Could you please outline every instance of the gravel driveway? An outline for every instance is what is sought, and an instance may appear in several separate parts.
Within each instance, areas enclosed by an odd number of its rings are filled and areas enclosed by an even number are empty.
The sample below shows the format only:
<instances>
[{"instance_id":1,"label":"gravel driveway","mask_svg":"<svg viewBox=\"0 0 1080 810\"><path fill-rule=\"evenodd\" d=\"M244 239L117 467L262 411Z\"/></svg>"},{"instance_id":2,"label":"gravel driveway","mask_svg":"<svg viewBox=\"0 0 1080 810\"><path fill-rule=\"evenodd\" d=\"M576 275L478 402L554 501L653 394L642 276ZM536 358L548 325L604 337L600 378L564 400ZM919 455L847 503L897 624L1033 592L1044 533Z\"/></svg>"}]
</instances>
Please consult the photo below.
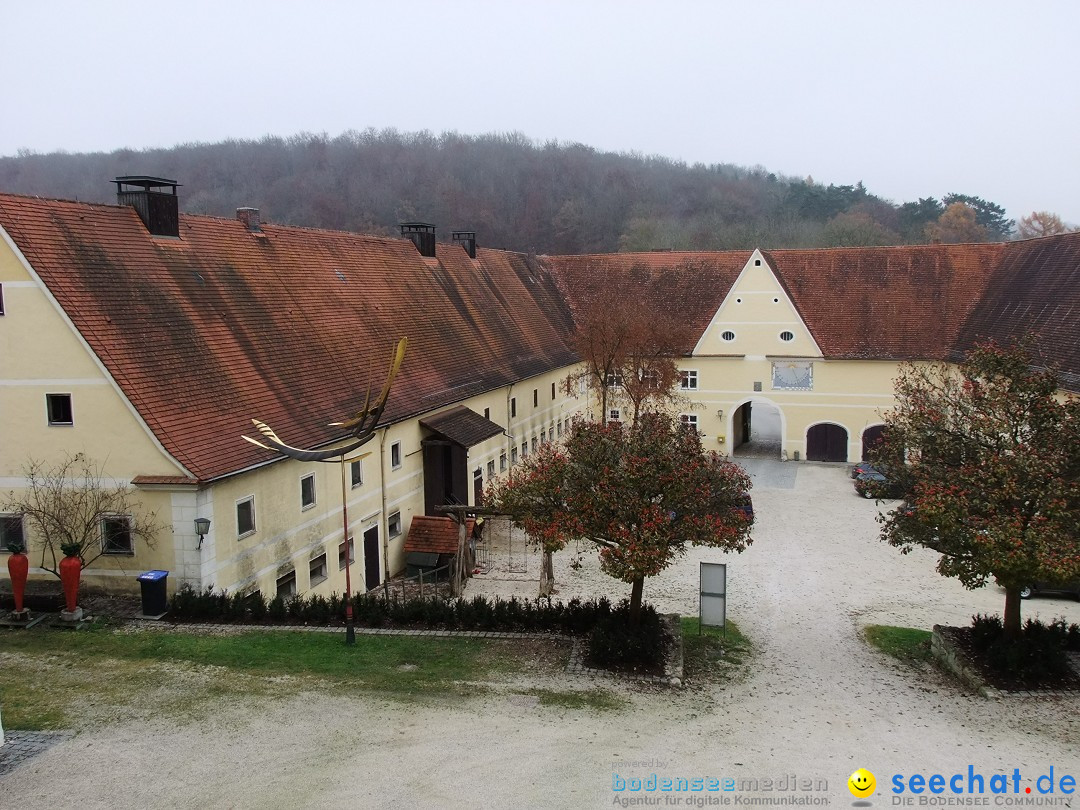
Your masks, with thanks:
<instances>
[{"instance_id":1,"label":"gravel driveway","mask_svg":"<svg viewBox=\"0 0 1080 810\"><path fill-rule=\"evenodd\" d=\"M630 707L606 713L545 707L507 692L429 711L370 699L307 694L261 706L230 703L213 719L175 727L162 723L111 726L61 743L0 780L0 805L36 808L66 806L78 795L80 807L144 806L191 807L611 807L616 795L613 776L827 780L828 789L812 795L849 807L846 776L861 766L878 775L877 807L889 806L892 774L980 772L1022 772L1021 790L1049 769L1080 776L1080 698L1010 698L992 702L967 693L932 670L916 674L899 667L862 643L858 629L869 622L913 626L966 623L974 612L1000 612L1004 595L994 586L973 593L935 574L933 553L901 554L877 540L876 504L855 496L842 466L750 461L757 518L752 549L738 556L696 549L645 588L645 597L663 610L696 614L698 560L717 560L729 563L729 614L758 645L752 674L737 684L680 690L630 688ZM573 570L570 553L555 556L561 598L605 592L621 598L629 588L600 574L591 553ZM534 595L537 558L529 555L529 581L506 571L507 557L496 554L493 572L472 582L470 592ZM1077 602L1045 598L1025 602L1026 614L1080 621ZM588 687L588 678L561 675L538 677L527 685L558 689ZM745 795L764 799L805 794L758 792ZM667 806L693 806L685 795L671 796Z\"/></svg>"}]
</instances>

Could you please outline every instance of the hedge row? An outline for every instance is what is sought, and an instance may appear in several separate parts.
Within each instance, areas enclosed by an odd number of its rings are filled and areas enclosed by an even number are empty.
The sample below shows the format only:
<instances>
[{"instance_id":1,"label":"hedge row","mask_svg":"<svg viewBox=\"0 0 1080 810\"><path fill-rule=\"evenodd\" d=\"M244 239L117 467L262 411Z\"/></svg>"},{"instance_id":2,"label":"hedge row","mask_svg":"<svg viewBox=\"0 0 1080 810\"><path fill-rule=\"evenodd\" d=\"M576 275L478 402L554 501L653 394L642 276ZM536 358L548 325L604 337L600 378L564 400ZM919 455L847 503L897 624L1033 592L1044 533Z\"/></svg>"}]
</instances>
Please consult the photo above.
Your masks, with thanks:
<instances>
[{"instance_id":1,"label":"hedge row","mask_svg":"<svg viewBox=\"0 0 1080 810\"><path fill-rule=\"evenodd\" d=\"M1080 651L1080 626L1074 623L1070 625L1061 617L1047 624L1029 618L1024 624L1020 637L1014 640L1005 637L1002 618L996 615L988 616L980 614L972 618L971 638L973 647L981 653L992 669L1000 673L1014 676L1023 681L1037 682L1047 678L1066 675L1070 672L1066 651Z\"/></svg>"}]
</instances>

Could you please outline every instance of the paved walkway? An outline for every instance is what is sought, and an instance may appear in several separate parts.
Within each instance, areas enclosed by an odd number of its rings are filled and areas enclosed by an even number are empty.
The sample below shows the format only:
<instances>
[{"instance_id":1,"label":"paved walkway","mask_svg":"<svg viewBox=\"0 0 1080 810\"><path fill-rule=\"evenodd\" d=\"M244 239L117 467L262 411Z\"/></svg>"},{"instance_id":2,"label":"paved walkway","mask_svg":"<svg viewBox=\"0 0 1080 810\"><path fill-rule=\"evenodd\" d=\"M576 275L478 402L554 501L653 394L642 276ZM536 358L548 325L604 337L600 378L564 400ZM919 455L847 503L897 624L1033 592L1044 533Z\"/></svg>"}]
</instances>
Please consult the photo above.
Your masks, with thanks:
<instances>
[{"instance_id":1,"label":"paved walkway","mask_svg":"<svg viewBox=\"0 0 1080 810\"><path fill-rule=\"evenodd\" d=\"M70 738L74 735L69 732L41 732L12 730L5 730L5 744L0 747L0 777L60 742ZM0 803L0 806L16 806L14 804L8 805L6 800Z\"/></svg>"}]
</instances>

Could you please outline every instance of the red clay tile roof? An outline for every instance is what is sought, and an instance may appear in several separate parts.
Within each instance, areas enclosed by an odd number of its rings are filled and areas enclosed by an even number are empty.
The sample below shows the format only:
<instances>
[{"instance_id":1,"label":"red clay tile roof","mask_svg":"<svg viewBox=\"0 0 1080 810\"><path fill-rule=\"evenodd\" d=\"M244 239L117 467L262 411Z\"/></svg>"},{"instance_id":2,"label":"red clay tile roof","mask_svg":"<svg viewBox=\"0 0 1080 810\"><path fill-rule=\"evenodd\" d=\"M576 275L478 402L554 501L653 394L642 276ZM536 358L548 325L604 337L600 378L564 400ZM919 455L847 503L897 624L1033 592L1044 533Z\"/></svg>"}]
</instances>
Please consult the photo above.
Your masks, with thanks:
<instances>
[{"instance_id":1,"label":"red clay tile roof","mask_svg":"<svg viewBox=\"0 0 1080 810\"><path fill-rule=\"evenodd\" d=\"M622 295L628 292L618 279L629 279L632 288L639 290L638 294L657 304L658 309L686 322L691 336L681 351L689 355L751 255L751 251L737 251L716 253L666 252L595 254L576 256L548 256L543 259L550 267L575 316L580 318L583 311L591 302L607 300L617 289Z\"/></svg>"},{"instance_id":2,"label":"red clay tile roof","mask_svg":"<svg viewBox=\"0 0 1080 810\"><path fill-rule=\"evenodd\" d=\"M570 313L545 267L524 255L481 249L473 261L459 245L438 244L437 259L422 259L410 241L266 224L256 237L240 221L180 214L180 239L150 236L134 209L0 194L0 221L168 452L201 480L214 479L273 458L239 437L252 434L251 417L266 421L284 441L295 446L316 446L336 438L328 423L357 412L369 384L378 392L396 339L407 335L411 344L384 415L384 422L398 421L576 360L565 338L571 328Z\"/></svg>"},{"instance_id":3,"label":"red clay tile roof","mask_svg":"<svg viewBox=\"0 0 1080 810\"><path fill-rule=\"evenodd\" d=\"M465 406L458 406L419 421L420 425L466 448L471 447L503 432L504 428Z\"/></svg>"},{"instance_id":4,"label":"red clay tile roof","mask_svg":"<svg viewBox=\"0 0 1080 810\"><path fill-rule=\"evenodd\" d=\"M1004 247L1000 244L973 244L769 251L764 254L826 358L934 359L947 357L964 321L983 291L992 266ZM546 257L576 315L584 302L603 295L610 273L627 275L636 280L641 295L655 297L669 313L692 324L694 337L682 350L689 355L752 253L748 250L717 253L660 253Z\"/></svg>"},{"instance_id":5,"label":"red clay tile roof","mask_svg":"<svg viewBox=\"0 0 1080 810\"><path fill-rule=\"evenodd\" d=\"M456 555L458 549L459 531L459 524L449 517L429 516L416 515L412 519L409 532L403 547L405 552L421 552ZM467 537L473 533L475 521L470 517L466 524Z\"/></svg>"},{"instance_id":6,"label":"red clay tile roof","mask_svg":"<svg viewBox=\"0 0 1080 810\"><path fill-rule=\"evenodd\" d=\"M965 320L983 292L991 270L1003 247L1001 243L989 244L934 245L770 251L765 254L826 358L907 360L947 358Z\"/></svg>"},{"instance_id":7,"label":"red clay tile roof","mask_svg":"<svg viewBox=\"0 0 1080 810\"><path fill-rule=\"evenodd\" d=\"M1063 388L1080 393L1080 232L1008 243L988 282L985 294L974 308L958 339L953 359L957 360L976 343L990 339L1007 346L1019 339L1029 339L1042 364L1058 371Z\"/></svg>"},{"instance_id":8,"label":"red clay tile roof","mask_svg":"<svg viewBox=\"0 0 1080 810\"><path fill-rule=\"evenodd\" d=\"M198 485L198 480L189 477L183 476L147 475L139 475L132 479L132 484L136 486L174 486L178 485L191 486Z\"/></svg>"}]
</instances>

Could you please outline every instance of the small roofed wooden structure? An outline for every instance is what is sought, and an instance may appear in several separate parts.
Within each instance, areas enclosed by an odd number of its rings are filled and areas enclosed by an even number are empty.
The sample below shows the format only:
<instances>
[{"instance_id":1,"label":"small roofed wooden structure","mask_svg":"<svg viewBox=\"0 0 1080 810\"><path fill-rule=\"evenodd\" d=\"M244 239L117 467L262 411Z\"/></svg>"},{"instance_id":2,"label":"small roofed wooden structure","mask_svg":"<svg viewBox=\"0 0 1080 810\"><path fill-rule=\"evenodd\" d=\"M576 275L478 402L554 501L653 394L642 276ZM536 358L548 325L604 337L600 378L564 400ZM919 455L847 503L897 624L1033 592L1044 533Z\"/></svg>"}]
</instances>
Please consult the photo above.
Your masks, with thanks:
<instances>
[{"instance_id":1,"label":"small roofed wooden structure","mask_svg":"<svg viewBox=\"0 0 1080 810\"><path fill-rule=\"evenodd\" d=\"M460 530L458 522L447 516L431 516L417 515L413 517L404 547L407 570L406 576L411 577L430 573L438 569L446 568L450 571L454 570L460 542ZM466 543L464 547L465 560L462 569L465 573L472 571L473 563L469 558L472 552L471 545ZM472 537L476 529L476 519L469 517L466 524L466 537Z\"/></svg>"}]
</instances>

